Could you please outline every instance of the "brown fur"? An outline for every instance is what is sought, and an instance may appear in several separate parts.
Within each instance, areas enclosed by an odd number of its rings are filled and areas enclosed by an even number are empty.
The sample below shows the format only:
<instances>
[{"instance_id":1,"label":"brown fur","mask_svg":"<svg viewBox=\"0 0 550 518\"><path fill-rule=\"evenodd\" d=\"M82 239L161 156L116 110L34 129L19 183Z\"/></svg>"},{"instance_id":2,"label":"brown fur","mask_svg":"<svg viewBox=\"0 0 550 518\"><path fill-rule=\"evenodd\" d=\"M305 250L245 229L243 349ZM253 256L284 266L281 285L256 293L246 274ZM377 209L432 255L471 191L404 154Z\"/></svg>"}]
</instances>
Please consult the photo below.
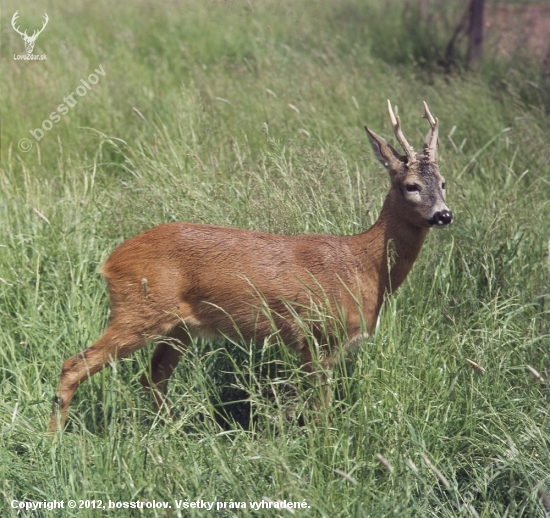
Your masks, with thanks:
<instances>
[{"instance_id":1,"label":"brown fur","mask_svg":"<svg viewBox=\"0 0 550 518\"><path fill-rule=\"evenodd\" d=\"M339 316L350 343L374 328L385 297L395 291L404 280L416 259L429 230L434 211L445 207L440 175L435 164L426 160L409 163L381 138L366 129L377 155L389 170L392 185L377 222L366 232L354 236L306 235L288 237L240 229L178 222L160 225L122 243L111 255L102 268L111 298L111 322L102 336L85 351L65 361L56 394L56 401L61 410L60 421L64 424L68 407L76 389L82 382L111 362L129 355L156 337L174 337L186 346L195 335L215 338L223 336L261 343L276 331L284 342L298 351L306 370L313 371L312 353L306 344L303 326L297 324L293 311L305 322L315 307ZM181 348L160 341L152 357L151 379L144 375L142 383L153 391L155 405L163 404L168 380L183 352ZM332 349L338 331L329 327L328 334L313 324L310 330L325 348L324 365L329 368L333 360ZM412 181L422 185L425 195L420 202L407 193L404 186ZM58 414L54 411L50 425L52 432L58 428Z\"/></svg>"}]
</instances>

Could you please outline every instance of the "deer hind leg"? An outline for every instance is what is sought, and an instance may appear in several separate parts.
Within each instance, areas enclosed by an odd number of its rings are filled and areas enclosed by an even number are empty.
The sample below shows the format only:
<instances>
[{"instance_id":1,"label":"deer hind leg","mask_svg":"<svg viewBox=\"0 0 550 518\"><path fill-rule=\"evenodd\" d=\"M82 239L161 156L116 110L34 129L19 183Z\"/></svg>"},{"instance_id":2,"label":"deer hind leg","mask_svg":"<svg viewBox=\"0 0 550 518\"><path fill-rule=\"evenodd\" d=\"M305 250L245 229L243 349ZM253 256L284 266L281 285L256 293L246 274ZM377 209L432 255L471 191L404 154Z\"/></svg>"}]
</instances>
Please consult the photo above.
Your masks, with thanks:
<instances>
[{"instance_id":1,"label":"deer hind leg","mask_svg":"<svg viewBox=\"0 0 550 518\"><path fill-rule=\"evenodd\" d=\"M176 327L169 335L170 340L160 342L156 347L151 359L151 371L143 374L141 378L141 383L146 391L151 394L153 406L157 412L161 408L168 409L168 405L165 397L167 392L168 382L182 355L184 354L185 348L192 341L189 333L180 327Z\"/></svg>"},{"instance_id":2,"label":"deer hind leg","mask_svg":"<svg viewBox=\"0 0 550 518\"><path fill-rule=\"evenodd\" d=\"M115 318L99 339L84 351L66 360L63 364L60 379L55 394L53 410L48 431L53 432L64 427L68 408L78 386L90 377L98 372L115 360L123 358L146 345L146 338L143 330L139 329L127 318ZM147 329L147 334L162 334L163 329L167 328L167 322L159 320L158 324L152 328ZM172 323L175 327L178 319Z\"/></svg>"}]
</instances>

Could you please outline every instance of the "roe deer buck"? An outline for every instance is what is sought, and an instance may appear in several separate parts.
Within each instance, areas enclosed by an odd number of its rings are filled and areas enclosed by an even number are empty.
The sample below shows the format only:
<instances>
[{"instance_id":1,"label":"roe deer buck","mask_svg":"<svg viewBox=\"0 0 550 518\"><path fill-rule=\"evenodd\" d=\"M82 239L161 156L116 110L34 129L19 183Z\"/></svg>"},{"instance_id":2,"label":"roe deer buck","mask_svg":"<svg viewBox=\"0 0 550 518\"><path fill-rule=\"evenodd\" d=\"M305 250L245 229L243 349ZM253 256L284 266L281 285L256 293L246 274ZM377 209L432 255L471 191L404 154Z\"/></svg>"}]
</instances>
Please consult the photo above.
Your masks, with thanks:
<instances>
[{"instance_id":1,"label":"roe deer buck","mask_svg":"<svg viewBox=\"0 0 550 518\"><path fill-rule=\"evenodd\" d=\"M382 138L365 127L375 154L389 172L391 187L376 223L364 233L350 236L318 235L282 236L241 229L178 222L160 225L122 243L109 257L102 268L111 298L111 321L103 335L88 349L64 361L54 401L50 430L54 431L65 422L68 407L75 391L80 384L112 361L124 357L146 345L148 337L175 337L185 346L196 336L262 341L276 332L284 342L299 352L306 371L315 372L312 352L295 315L307 321L312 306L327 304L340 316L350 343L373 329L385 297L395 291L408 275L431 226L444 227L452 223L452 215L445 203L445 183L435 162L438 136L438 120L433 118L426 104L424 116L431 124L420 154L416 154L403 135L400 122L388 100L388 110L395 135L406 154L402 155ZM143 375L142 384L152 391L155 406L163 404L168 381L183 351L161 341L156 347L151 362L151 377ZM333 362L334 332L322 333L321 326L313 323L311 331L326 353L321 365L330 368Z\"/></svg>"}]
</instances>

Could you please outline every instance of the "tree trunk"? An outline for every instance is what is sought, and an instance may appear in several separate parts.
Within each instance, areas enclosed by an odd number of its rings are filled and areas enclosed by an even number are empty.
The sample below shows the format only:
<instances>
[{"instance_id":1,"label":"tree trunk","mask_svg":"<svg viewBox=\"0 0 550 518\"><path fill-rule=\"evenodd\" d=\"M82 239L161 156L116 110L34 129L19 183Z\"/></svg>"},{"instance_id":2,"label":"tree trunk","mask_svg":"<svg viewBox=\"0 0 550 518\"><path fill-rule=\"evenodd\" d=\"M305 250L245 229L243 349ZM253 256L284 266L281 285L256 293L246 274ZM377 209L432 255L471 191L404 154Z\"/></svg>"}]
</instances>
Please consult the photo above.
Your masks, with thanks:
<instances>
[{"instance_id":1,"label":"tree trunk","mask_svg":"<svg viewBox=\"0 0 550 518\"><path fill-rule=\"evenodd\" d=\"M461 36L467 34L468 36L468 47L466 61L469 68L473 69L477 69L481 63L482 51L484 15L485 0L471 0L469 5L457 26L446 48L445 55L445 62L448 66L453 63L455 58L455 45Z\"/></svg>"},{"instance_id":2,"label":"tree trunk","mask_svg":"<svg viewBox=\"0 0 550 518\"><path fill-rule=\"evenodd\" d=\"M467 63L471 69L477 69L481 63L483 36L483 25L485 0L471 0L469 9L470 13L469 38L469 41L467 57Z\"/></svg>"}]
</instances>

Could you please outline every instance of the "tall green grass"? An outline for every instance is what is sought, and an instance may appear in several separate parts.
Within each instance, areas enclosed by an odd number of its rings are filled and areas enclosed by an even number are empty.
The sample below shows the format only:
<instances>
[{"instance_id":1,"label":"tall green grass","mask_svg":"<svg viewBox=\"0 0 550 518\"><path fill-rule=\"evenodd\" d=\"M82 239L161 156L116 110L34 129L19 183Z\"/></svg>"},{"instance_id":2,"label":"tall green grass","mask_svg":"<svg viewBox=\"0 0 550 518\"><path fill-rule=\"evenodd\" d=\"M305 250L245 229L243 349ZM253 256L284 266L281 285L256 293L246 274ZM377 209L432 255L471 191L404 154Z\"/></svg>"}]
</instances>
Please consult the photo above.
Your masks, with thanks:
<instances>
[{"instance_id":1,"label":"tall green grass","mask_svg":"<svg viewBox=\"0 0 550 518\"><path fill-rule=\"evenodd\" d=\"M14 62L11 54L24 52L22 39L9 28L4 32L0 82L2 128L0 190L0 514L14 517L11 500L168 501L172 511L149 511L146 516L178 516L173 499L217 501L305 500L310 507L294 513L303 516L544 516L538 490L548 487L548 389L525 369L529 365L547 378L549 338L550 156L544 112L508 91L496 89L486 75L443 75L380 52L406 37L407 25L396 3L384 18L381 3L311 4L307 2L188 2L180 4L83 2L4 3L4 20L19 8L22 26L36 24L45 10L51 22L37 41L35 53L46 53L47 62ZM153 225L178 219L290 234L313 232L356 234L375 222L389 182L369 151L363 124L393 141L385 107L387 97L398 105L407 138L417 146L427 131L420 103L425 99L441 122L440 168L447 180L449 205L456 217L451 230L431 233L407 282L383 310L378 328L336 369L330 415L318 423L308 403L315 389L283 344L193 342L175 373L168 392L175 419L155 414L138 381L147 368L150 349L141 351L94 376L77 390L65 433L49 438L46 433L51 401L63 360L88 346L102 333L108 318L108 301L98 267L121 241ZM101 63L106 75L37 143L29 134ZM275 516L274 512L224 509L218 516ZM98 510L76 509L59 516L97 516ZM34 146L26 154L16 148L20 138L29 138ZM111 516L139 516L139 512L110 511ZM468 365L467 358L484 367L484 375ZM204 511L187 511L180 516L206 516ZM377 460L379 454L391 464L392 471Z\"/></svg>"}]
</instances>

